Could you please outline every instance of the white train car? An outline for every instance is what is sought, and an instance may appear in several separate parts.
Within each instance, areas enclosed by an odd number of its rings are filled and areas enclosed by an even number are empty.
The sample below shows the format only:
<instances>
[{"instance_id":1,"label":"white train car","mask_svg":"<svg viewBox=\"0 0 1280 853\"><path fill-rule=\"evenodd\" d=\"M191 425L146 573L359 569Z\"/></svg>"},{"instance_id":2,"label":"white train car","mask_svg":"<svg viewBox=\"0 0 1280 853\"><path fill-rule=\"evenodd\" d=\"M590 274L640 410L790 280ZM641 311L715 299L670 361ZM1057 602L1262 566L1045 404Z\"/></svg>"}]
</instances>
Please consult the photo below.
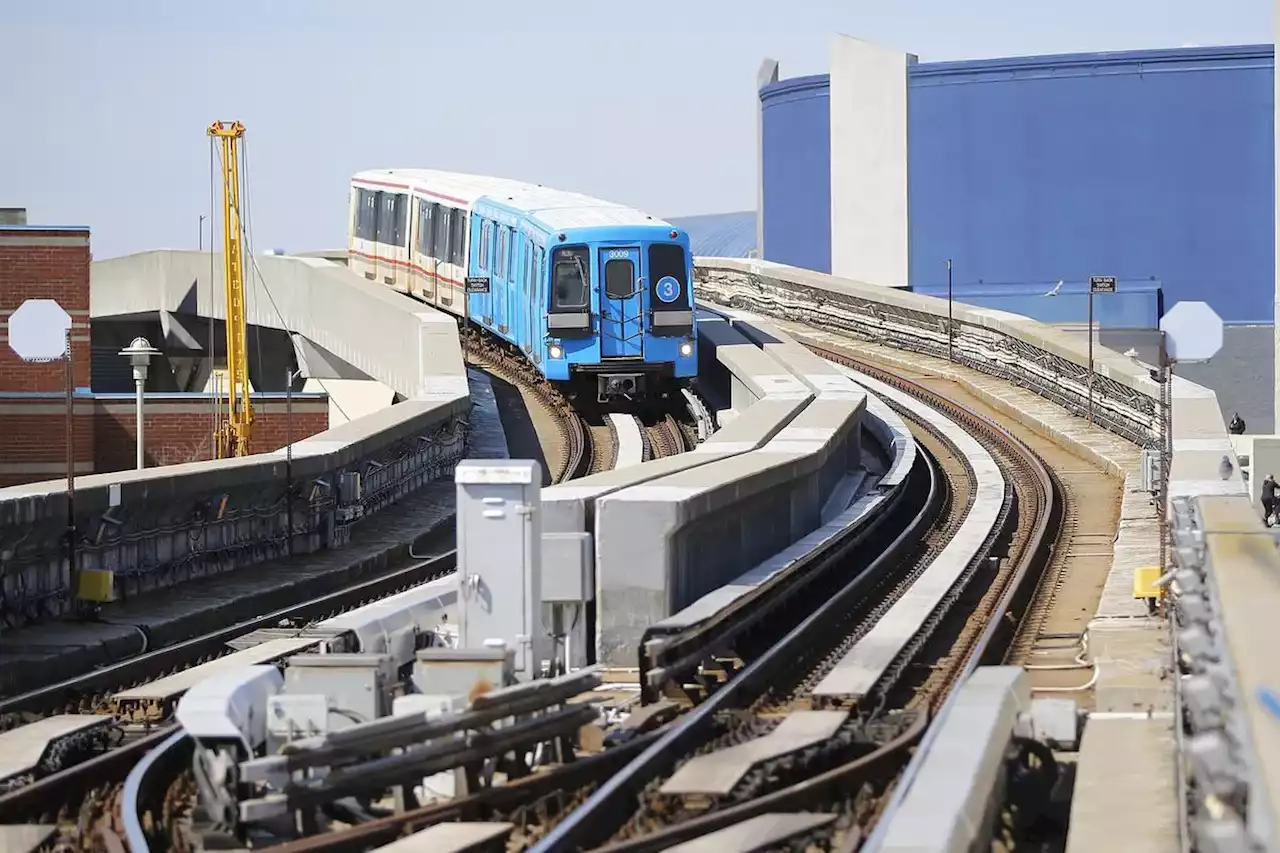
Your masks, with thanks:
<instances>
[{"instance_id":1,"label":"white train car","mask_svg":"<svg viewBox=\"0 0 1280 853\"><path fill-rule=\"evenodd\" d=\"M529 185L516 181L421 169L366 170L352 177L349 204L349 267L366 278L394 288L459 317L467 317L465 284L469 252L469 222L475 201L486 196L515 194Z\"/></svg>"}]
</instances>

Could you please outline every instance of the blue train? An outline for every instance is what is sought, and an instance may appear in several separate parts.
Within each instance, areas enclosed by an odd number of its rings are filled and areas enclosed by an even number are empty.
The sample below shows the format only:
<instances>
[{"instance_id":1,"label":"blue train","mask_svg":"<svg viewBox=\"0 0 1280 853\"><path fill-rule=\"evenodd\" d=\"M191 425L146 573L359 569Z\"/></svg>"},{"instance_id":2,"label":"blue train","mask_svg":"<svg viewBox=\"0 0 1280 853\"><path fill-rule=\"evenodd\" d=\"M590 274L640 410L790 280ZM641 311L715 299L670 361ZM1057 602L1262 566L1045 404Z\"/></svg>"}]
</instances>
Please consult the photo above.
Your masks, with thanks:
<instances>
[{"instance_id":1,"label":"blue train","mask_svg":"<svg viewBox=\"0 0 1280 853\"><path fill-rule=\"evenodd\" d=\"M517 348L533 367L572 397L592 390L600 401L661 399L687 383L697 373L697 340L689 239L683 231L634 209L576 194L510 180L426 170L379 170L360 172L351 180L349 265L355 271L477 325Z\"/></svg>"}]
</instances>

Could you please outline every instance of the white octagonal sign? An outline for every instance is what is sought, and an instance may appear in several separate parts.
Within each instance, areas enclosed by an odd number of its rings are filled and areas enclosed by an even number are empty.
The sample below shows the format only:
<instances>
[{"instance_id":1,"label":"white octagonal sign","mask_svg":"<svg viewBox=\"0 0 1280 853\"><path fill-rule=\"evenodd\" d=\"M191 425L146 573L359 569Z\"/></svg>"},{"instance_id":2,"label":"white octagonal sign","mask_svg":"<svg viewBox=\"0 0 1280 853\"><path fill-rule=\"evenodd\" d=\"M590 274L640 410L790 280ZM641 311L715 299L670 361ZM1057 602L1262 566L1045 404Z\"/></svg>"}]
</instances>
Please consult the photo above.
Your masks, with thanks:
<instances>
[{"instance_id":1,"label":"white octagonal sign","mask_svg":"<svg viewBox=\"0 0 1280 853\"><path fill-rule=\"evenodd\" d=\"M1168 358L1173 361L1184 362L1205 361L1217 354L1223 345L1223 321L1207 303L1199 301L1184 301L1176 304L1161 318L1160 328L1166 335L1166 346Z\"/></svg>"},{"instance_id":2,"label":"white octagonal sign","mask_svg":"<svg viewBox=\"0 0 1280 853\"><path fill-rule=\"evenodd\" d=\"M71 325L71 317L56 301L49 299L28 299L8 318L8 344L24 361L52 361L64 357L67 348L66 334Z\"/></svg>"}]
</instances>

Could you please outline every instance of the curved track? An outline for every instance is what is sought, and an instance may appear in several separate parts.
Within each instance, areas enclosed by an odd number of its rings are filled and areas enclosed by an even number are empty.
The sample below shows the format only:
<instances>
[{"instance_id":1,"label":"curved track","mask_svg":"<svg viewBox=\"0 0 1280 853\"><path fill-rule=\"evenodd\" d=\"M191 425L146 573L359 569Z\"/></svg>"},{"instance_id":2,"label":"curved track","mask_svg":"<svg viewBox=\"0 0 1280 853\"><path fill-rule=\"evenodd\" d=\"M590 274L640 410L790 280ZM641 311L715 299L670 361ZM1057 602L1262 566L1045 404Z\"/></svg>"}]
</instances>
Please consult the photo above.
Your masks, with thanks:
<instances>
[{"instance_id":1,"label":"curved track","mask_svg":"<svg viewBox=\"0 0 1280 853\"><path fill-rule=\"evenodd\" d=\"M555 425L558 436L558 446L552 449L558 458L553 462L549 457L548 464L552 466L550 481L554 484L583 476L597 469L603 458L610 458L612 451L607 445L598 446L597 441L603 437L593 430L565 397L531 367L524 358L467 328L460 333L464 353L468 361L511 384L526 390L546 412Z\"/></svg>"},{"instance_id":2,"label":"curved track","mask_svg":"<svg viewBox=\"0 0 1280 853\"><path fill-rule=\"evenodd\" d=\"M734 645L744 656L742 671L674 722L622 745L470 798L417 810L273 848L282 851L363 849L405 830L454 819L513 819L519 827L509 849L655 851L767 812L800 808L834 813L838 818L808 839L819 846L849 843L874 822L914 746L925 736L929 719L957 683L978 664L1001 660L1035 589L1061 519L1056 480L1033 451L994 422L958 407L942 395L836 352L817 350L820 355L854 368L922 400L976 436L998 462L1009 484L993 535L983 543L961 581L889 673L830 739L757 767L724 797L690 799L661 793L662 782L690 758L761 736L795 710L820 707L811 690L856 638L864 635L927 567L972 507L973 471L951 443L926 420L895 406L910 422L922 449L902 498L859 549L824 555L823 565L761 590L749 603L770 610L769 631L757 627L752 641ZM138 845L134 836L148 826L152 843L165 835L186 762L164 756L182 754L182 740L164 730L95 759L94 776L122 777L145 753L153 757L126 785L107 788L109 828ZM685 449L688 432L672 417L643 430L650 452ZM565 459L581 468L590 431L584 427L576 455L570 439ZM46 787L42 781L16 794ZM717 642L714 630L700 640Z\"/></svg>"},{"instance_id":3,"label":"curved track","mask_svg":"<svg viewBox=\"0 0 1280 853\"><path fill-rule=\"evenodd\" d=\"M991 561L983 559L997 543L1007 543L1008 554L991 572L990 583L958 583L947 607L941 607L925 642L914 646L891 679L881 685L875 708L862 708L839 727L835 737L757 768L724 797L674 797L661 794L661 785L687 757L750 740L777 723L766 715L805 698L813 667L802 662L830 650L832 624L840 625L857 600L872 598L870 584L885 571L876 564L907 562L910 573L929 560L926 535L940 515L939 477L930 476L928 507L871 564L831 597L809 616L725 686L684 717L636 761L608 780L579 808L556 825L533 849L540 851L594 849L603 844L610 851L658 850L779 807L779 801L803 802L806 810L833 810L839 815L834 832L845 836L865 830L924 729L924 721L961 678L980 663L1002 658L1047 558L1060 516L1053 477L1031 449L994 422L962 409L928 389L828 350L818 354L869 374L925 402L965 428L998 458L1012 485L997 525L998 533L980 549L965 580L972 581L979 571L991 570ZM910 678L907 663L926 663L934 675L922 680ZM869 614L852 633L865 629L876 617ZM851 633L840 626L837 641L844 643Z\"/></svg>"},{"instance_id":4,"label":"curved track","mask_svg":"<svg viewBox=\"0 0 1280 853\"><path fill-rule=\"evenodd\" d=\"M290 625L305 626L453 572L456 559L451 530L436 537L434 553L397 571L285 609L128 660L114 666L0 703L12 723L64 710L83 711L108 710L115 692L233 653L228 643L260 629ZM129 772L178 729L168 718L169 707L144 722L116 730L124 734L99 754L79 756L84 760L0 794L0 823L19 823L39 821L60 823L81 850L104 827L119 834L121 786ZM183 764L162 779L165 791L187 764ZM147 789L162 783L152 780ZM175 768L166 762L160 768Z\"/></svg>"},{"instance_id":5,"label":"curved track","mask_svg":"<svg viewBox=\"0 0 1280 853\"><path fill-rule=\"evenodd\" d=\"M624 744L472 798L411 811L347 830L299 840L274 848L282 853L368 849L367 845L446 820L512 820L517 826L509 850L659 850L763 813L798 809L834 812L839 820L810 839L821 850L836 837L845 845L874 821L912 749L925 734L931 715L956 683L977 664L1000 659L1031 593L1056 529L1056 490L1052 476L1029 450L998 425L953 405L939 395L861 363L853 365L935 406L973 433L1000 463L1010 487L991 543L1008 552L988 577L969 572L922 642L917 642L871 698L826 743L757 768L726 797L695 803L658 795L661 783L689 757L748 739L775 726L781 716L810 704L811 686L850 639L865 631L910 585L910 579L942 544L971 504L972 475L963 456L919 419L911 419L922 451L895 519L880 525L879 541L857 552L878 555L869 562L846 552L827 561L828 572L811 571L805 584L769 586L740 613L770 602L772 632L761 630L754 645L738 644L748 651L744 669L689 712ZM914 677L920 665L942 672L936 679ZM991 620L991 614L1008 612L1012 618ZM990 565L978 553L974 567Z\"/></svg>"}]
</instances>

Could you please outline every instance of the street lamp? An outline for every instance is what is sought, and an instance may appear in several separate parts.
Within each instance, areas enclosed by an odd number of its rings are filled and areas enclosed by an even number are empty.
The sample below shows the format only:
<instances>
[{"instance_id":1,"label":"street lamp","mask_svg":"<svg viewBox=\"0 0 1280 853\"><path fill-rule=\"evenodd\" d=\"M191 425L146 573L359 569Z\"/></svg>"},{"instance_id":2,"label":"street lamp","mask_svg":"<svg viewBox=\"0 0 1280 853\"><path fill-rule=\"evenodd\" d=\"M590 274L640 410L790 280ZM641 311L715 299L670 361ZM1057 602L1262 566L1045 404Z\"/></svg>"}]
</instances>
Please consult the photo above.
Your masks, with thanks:
<instances>
[{"instance_id":1,"label":"street lamp","mask_svg":"<svg viewBox=\"0 0 1280 853\"><path fill-rule=\"evenodd\" d=\"M137 337L119 355L128 357L133 371L136 393L136 469L141 470L145 467L144 454L144 427L143 408L145 384L151 359L160 353L144 337Z\"/></svg>"}]
</instances>

